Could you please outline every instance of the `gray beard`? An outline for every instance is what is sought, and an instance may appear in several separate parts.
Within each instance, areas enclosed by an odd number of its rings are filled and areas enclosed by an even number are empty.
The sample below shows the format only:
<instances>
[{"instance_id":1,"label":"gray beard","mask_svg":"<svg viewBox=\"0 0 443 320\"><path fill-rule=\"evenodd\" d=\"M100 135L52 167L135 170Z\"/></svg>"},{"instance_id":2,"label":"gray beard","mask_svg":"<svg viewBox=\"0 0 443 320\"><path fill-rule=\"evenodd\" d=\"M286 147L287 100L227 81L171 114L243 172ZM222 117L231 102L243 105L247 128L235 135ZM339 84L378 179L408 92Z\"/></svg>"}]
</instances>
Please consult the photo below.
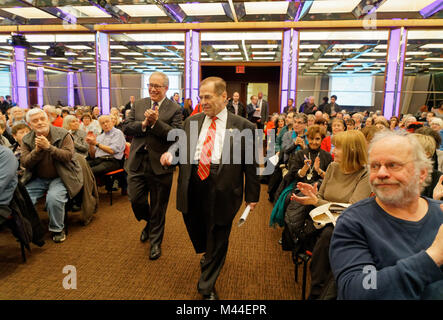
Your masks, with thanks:
<instances>
[{"instance_id":1,"label":"gray beard","mask_svg":"<svg viewBox=\"0 0 443 320\"><path fill-rule=\"evenodd\" d=\"M379 200L383 203L390 206L401 207L405 207L409 205L415 199L420 196L420 187L417 183L419 180L419 176L415 175L409 182L409 184L400 188L395 194L386 195L382 190L378 189L371 184L371 188Z\"/></svg>"}]
</instances>

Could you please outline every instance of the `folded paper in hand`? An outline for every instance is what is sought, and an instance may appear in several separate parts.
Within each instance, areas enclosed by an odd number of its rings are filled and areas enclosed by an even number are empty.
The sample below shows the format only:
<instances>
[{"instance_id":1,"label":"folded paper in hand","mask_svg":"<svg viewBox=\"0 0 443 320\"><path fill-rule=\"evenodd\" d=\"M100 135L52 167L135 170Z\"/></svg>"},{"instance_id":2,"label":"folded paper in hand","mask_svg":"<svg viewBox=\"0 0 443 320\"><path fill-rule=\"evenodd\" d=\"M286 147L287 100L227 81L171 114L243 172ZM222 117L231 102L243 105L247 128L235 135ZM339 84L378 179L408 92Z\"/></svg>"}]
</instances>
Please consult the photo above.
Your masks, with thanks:
<instances>
[{"instance_id":1,"label":"folded paper in hand","mask_svg":"<svg viewBox=\"0 0 443 320\"><path fill-rule=\"evenodd\" d=\"M335 226L338 216L347 208L352 204L346 203L328 203L318 207L310 211L309 215L310 215L314 223L315 228L319 229L323 228L326 224L331 223Z\"/></svg>"},{"instance_id":2,"label":"folded paper in hand","mask_svg":"<svg viewBox=\"0 0 443 320\"><path fill-rule=\"evenodd\" d=\"M251 208L250 208L249 204L245 209L240 218L238 223L238 227L242 226L245 222L247 218Z\"/></svg>"}]
</instances>

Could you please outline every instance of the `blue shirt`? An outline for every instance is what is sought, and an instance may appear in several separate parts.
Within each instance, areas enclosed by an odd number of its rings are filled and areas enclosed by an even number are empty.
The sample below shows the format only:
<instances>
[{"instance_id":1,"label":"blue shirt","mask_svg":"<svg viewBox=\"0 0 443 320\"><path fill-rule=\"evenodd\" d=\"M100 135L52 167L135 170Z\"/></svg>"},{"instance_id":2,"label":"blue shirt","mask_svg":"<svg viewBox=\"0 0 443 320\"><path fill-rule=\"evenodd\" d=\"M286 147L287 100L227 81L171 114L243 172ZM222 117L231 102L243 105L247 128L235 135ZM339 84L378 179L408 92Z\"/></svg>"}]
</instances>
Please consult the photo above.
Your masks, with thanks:
<instances>
[{"instance_id":1,"label":"blue shirt","mask_svg":"<svg viewBox=\"0 0 443 320\"><path fill-rule=\"evenodd\" d=\"M122 131L114 127L106 133L104 132L98 135L96 139L97 143L102 144L109 147L114 151L114 155L113 155L115 159L120 160L123 158L126 142L125 137ZM110 154L106 152L101 149L96 147L95 157L97 158L106 156L110 156Z\"/></svg>"},{"instance_id":2,"label":"blue shirt","mask_svg":"<svg viewBox=\"0 0 443 320\"><path fill-rule=\"evenodd\" d=\"M17 172L18 166L18 162L12 151L8 148L0 144L0 205L9 205L11 201L18 182Z\"/></svg>"},{"instance_id":3,"label":"blue shirt","mask_svg":"<svg viewBox=\"0 0 443 320\"><path fill-rule=\"evenodd\" d=\"M433 243L439 228L443 221L443 214L439 206L441 202L426 198L429 206L427 214L419 221L415 222L396 218L387 213L376 203L375 198L369 198L358 202L350 207L339 217L331 240L330 251L330 262L332 270L337 281L338 299L443 299L443 267L439 268L425 251ZM368 281L371 271L363 270L369 266L375 269L376 282L372 282L376 289L368 288Z\"/></svg>"}]
</instances>

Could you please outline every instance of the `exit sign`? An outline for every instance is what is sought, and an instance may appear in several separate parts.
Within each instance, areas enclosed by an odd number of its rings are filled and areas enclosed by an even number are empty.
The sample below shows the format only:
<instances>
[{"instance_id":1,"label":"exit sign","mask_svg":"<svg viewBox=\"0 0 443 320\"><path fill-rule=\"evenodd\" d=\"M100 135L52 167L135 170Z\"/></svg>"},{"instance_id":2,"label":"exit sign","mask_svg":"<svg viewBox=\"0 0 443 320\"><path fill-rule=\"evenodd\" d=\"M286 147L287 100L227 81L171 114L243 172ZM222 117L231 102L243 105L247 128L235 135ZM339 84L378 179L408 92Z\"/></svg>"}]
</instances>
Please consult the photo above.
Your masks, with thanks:
<instances>
[{"instance_id":1,"label":"exit sign","mask_svg":"<svg viewBox=\"0 0 443 320\"><path fill-rule=\"evenodd\" d=\"M243 73L244 75L245 71L245 66L236 66L236 73Z\"/></svg>"}]
</instances>

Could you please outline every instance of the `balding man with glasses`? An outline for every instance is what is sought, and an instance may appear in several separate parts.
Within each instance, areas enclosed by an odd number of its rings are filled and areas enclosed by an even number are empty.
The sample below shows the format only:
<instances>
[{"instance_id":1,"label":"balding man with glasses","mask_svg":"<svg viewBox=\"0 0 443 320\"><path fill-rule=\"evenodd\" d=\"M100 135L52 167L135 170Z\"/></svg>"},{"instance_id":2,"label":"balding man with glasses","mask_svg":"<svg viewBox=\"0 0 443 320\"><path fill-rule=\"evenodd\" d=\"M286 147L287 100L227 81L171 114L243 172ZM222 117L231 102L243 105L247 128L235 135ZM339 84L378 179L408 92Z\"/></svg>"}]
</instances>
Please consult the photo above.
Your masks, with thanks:
<instances>
[{"instance_id":1,"label":"balding man with glasses","mask_svg":"<svg viewBox=\"0 0 443 320\"><path fill-rule=\"evenodd\" d=\"M164 233L165 217L172 183L173 167L163 167L160 163L160 156L167 151L171 144L167 139L168 132L175 128L182 128L182 115L180 106L166 97L169 84L168 76L161 72L153 72L149 80L149 97L134 102L123 128L124 135L133 136L129 158L125 165L128 176L128 193L134 214L138 221L146 219L147 223L140 236L142 242L149 240L151 245L149 260L157 260L161 255L161 245Z\"/></svg>"}]
</instances>

